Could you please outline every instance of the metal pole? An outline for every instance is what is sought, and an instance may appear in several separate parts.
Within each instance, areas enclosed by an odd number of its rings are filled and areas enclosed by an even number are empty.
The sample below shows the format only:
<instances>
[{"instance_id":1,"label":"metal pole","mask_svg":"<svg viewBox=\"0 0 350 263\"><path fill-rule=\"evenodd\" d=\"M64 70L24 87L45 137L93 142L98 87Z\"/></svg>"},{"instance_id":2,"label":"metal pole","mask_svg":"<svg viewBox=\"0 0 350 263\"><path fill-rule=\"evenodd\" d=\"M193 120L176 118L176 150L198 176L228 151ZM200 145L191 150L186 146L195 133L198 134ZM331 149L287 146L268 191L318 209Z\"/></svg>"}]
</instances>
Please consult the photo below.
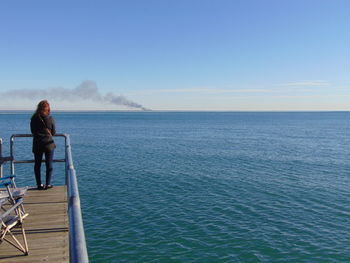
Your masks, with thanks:
<instances>
[{"instance_id":1,"label":"metal pole","mask_svg":"<svg viewBox=\"0 0 350 263\"><path fill-rule=\"evenodd\" d=\"M0 178L1 178L3 173L2 160L2 138L0 138Z\"/></svg>"},{"instance_id":2,"label":"metal pole","mask_svg":"<svg viewBox=\"0 0 350 263\"><path fill-rule=\"evenodd\" d=\"M68 150L68 146L67 142L68 144L67 140L68 140L67 138L69 135L64 134L65 146L65 184L68 185L68 168L69 170L68 166L69 168L68 161L68 153L67 155Z\"/></svg>"},{"instance_id":3,"label":"metal pole","mask_svg":"<svg viewBox=\"0 0 350 263\"><path fill-rule=\"evenodd\" d=\"M14 157L14 140L15 136L13 134L10 139L10 152L11 162L10 160L11 166L11 175L14 175L15 173Z\"/></svg>"}]
</instances>

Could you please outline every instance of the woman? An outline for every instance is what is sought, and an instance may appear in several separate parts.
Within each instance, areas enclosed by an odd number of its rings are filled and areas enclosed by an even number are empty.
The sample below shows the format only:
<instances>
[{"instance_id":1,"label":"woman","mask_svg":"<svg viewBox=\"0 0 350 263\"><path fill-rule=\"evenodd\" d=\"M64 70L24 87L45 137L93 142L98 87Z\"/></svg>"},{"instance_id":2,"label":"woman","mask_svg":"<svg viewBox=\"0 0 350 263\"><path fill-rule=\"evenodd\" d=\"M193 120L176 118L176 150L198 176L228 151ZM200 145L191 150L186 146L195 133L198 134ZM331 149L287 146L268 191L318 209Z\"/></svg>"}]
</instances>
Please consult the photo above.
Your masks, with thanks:
<instances>
[{"instance_id":1,"label":"woman","mask_svg":"<svg viewBox=\"0 0 350 263\"><path fill-rule=\"evenodd\" d=\"M37 189L41 190L51 188L53 187L51 183L52 174L53 168L53 160L54 150L56 147L52 136L56 134L55 126L55 122L52 116L50 116L50 106L47 100L39 101L36 111L32 116L30 125L33 136L33 151L35 159L34 172L37 185ZM41 182L41 164L44 152L45 153L46 173L46 185L44 186Z\"/></svg>"}]
</instances>

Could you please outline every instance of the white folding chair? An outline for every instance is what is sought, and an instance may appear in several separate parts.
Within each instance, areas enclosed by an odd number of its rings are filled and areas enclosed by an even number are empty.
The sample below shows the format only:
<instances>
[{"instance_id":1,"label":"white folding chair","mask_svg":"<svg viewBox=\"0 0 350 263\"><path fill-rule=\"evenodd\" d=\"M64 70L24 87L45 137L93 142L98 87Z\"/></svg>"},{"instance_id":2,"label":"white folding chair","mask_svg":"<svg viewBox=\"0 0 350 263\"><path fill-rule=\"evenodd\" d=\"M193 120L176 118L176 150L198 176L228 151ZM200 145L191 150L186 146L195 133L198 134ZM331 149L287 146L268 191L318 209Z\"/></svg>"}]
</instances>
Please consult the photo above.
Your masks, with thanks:
<instances>
[{"instance_id":1,"label":"white folding chair","mask_svg":"<svg viewBox=\"0 0 350 263\"><path fill-rule=\"evenodd\" d=\"M23 204L23 196L27 190L22 191L16 187L13 176L9 176L0 178L0 185L6 188L0 192L0 204L1 208L0 221L1 226L0 235L0 243L5 241L24 253L26 256L29 253L23 221L28 215L25 211ZM23 245L21 244L12 231L15 228L20 228L22 233ZM11 236L12 240L8 238Z\"/></svg>"},{"instance_id":2,"label":"white folding chair","mask_svg":"<svg viewBox=\"0 0 350 263\"><path fill-rule=\"evenodd\" d=\"M28 213L24 213L20 207L23 203L23 199L18 199L14 205L11 200L7 200L3 197L0 202L1 202L2 209L4 205L3 213L0 216L1 229L0 232L0 245L4 240L19 250L24 253L25 256L29 254L28 244L27 243L25 231L23 224L23 220L28 216ZM15 228L20 228L22 233L23 245L21 243L12 231ZM13 238L11 239L8 238Z\"/></svg>"}]
</instances>

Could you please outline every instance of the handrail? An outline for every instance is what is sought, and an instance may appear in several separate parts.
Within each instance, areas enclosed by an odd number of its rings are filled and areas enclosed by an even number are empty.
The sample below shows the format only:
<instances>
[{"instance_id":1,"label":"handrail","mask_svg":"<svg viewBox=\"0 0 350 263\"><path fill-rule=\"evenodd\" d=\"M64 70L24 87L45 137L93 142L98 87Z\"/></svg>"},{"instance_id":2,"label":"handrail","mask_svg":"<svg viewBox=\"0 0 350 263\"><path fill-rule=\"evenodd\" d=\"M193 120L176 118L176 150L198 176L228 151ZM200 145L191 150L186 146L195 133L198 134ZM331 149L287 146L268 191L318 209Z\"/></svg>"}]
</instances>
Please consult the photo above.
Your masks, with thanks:
<instances>
[{"instance_id":1,"label":"handrail","mask_svg":"<svg viewBox=\"0 0 350 263\"><path fill-rule=\"evenodd\" d=\"M65 162L65 182L67 186L68 202L69 228L69 235L70 263L89 263L85 236L82 217L81 210L80 200L77 181L76 172L74 168L69 135L67 134L56 134L55 137L64 137L65 141L65 156L64 160L53 160L56 162ZM14 168L15 163L21 163L34 162L34 160L14 160L14 142L15 138L20 137L32 137L32 134L13 134L10 139L10 158L8 158L11 164L11 174L14 174ZM1 153L2 141L0 137L0 161L2 152Z\"/></svg>"}]
</instances>

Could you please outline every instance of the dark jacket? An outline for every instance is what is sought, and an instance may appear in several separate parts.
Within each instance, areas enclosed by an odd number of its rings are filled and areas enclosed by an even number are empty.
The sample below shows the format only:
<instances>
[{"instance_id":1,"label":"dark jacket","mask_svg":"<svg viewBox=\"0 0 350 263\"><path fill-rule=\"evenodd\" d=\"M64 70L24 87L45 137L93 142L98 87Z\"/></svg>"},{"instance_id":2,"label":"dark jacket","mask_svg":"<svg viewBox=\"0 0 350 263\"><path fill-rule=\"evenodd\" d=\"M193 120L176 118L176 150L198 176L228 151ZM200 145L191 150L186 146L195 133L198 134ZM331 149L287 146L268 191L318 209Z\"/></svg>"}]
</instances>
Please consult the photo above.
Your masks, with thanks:
<instances>
[{"instance_id":1,"label":"dark jacket","mask_svg":"<svg viewBox=\"0 0 350 263\"><path fill-rule=\"evenodd\" d=\"M48 115L49 116L43 116L38 114L34 114L31 119L30 125L32 134L33 134L33 147L32 149L33 153L38 153L47 151L51 151L56 148L53 138L48 132L47 129L49 129L52 135L55 135L56 131L55 126L55 122L52 116Z\"/></svg>"}]
</instances>

